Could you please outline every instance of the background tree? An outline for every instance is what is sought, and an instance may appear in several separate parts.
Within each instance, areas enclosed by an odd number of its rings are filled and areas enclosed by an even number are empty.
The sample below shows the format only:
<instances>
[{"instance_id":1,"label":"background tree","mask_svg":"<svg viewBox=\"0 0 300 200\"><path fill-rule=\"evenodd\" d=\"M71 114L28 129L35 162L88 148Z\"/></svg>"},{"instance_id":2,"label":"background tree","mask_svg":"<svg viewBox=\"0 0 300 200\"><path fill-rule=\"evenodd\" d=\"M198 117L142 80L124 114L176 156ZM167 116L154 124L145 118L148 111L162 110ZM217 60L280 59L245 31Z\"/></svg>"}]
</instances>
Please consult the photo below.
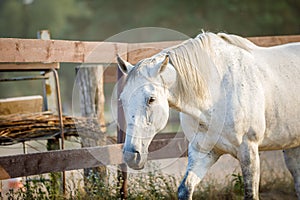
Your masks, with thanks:
<instances>
[{"instance_id":1,"label":"background tree","mask_svg":"<svg viewBox=\"0 0 300 200\"><path fill-rule=\"evenodd\" d=\"M118 1L94 0L0 0L0 37L36 38L36 31L43 29L48 29L51 33L51 38L56 39L89 40L94 40L99 41L104 40L120 32L130 29L140 27L163 27L173 29L193 37L203 30L215 32L225 32L238 34L244 36L280 35L291 34L300 34L300 0L254 0L250 1L242 0L192 0L188 1L174 0L173 1L165 0L158 1L148 0L138 1L134 0ZM65 111L69 112L71 103L72 90L75 74L75 66L69 64L69 67L61 67L60 73L60 77L62 88L62 97L64 104ZM14 88L5 84L0 84L0 97L20 95L27 91L18 86ZM33 90L38 90L35 86L31 85Z\"/></svg>"}]
</instances>

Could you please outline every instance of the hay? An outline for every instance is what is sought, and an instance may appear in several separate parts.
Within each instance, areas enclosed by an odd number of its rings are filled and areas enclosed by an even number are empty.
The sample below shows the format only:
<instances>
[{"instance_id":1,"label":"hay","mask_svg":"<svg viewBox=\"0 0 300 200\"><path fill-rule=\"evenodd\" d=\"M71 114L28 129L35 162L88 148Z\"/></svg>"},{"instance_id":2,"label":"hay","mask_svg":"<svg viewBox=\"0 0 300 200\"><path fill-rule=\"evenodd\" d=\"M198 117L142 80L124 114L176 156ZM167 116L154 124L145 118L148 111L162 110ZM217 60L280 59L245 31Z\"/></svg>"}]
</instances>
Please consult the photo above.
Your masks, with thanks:
<instances>
[{"instance_id":1,"label":"hay","mask_svg":"<svg viewBox=\"0 0 300 200\"><path fill-rule=\"evenodd\" d=\"M58 116L54 115L50 112L40 112L42 113L22 114L0 115L0 145L8 145L20 142L29 141L29 140L46 139L57 137L60 137L60 125ZM84 133L84 137L94 138L103 137L104 133L100 131L100 127L97 121L97 119L93 118L74 117L68 116L63 116L64 132L65 137L74 136L79 137L82 135L77 133Z\"/></svg>"}]
</instances>

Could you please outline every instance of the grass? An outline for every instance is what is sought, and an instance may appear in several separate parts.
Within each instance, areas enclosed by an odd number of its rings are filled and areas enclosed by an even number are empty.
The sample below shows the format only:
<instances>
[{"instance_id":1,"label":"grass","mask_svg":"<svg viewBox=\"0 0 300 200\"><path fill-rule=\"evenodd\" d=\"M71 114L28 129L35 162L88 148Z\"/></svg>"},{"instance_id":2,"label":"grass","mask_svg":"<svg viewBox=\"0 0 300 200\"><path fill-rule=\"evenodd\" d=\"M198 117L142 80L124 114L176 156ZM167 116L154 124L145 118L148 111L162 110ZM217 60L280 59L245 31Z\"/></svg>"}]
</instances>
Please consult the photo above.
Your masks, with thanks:
<instances>
[{"instance_id":1,"label":"grass","mask_svg":"<svg viewBox=\"0 0 300 200\"><path fill-rule=\"evenodd\" d=\"M109 200L120 199L120 185L117 180L117 175L111 175L110 180L105 183L94 173L91 173L86 179L84 187L79 186L81 180L71 180L74 186L77 185L68 195L67 197L62 195L58 188L53 189L50 181L43 176L40 176L38 180L27 182L25 185L26 190L11 191L6 195L7 199L25 200L34 199L42 200L46 199L71 200L81 200L100 199ZM172 176L166 176L158 172L150 172L146 175L130 175L128 178L128 200L151 200L162 199L166 200L177 199L177 191L178 179ZM243 199L243 177L239 174L233 174L227 184L220 185L212 182L205 185L201 184L195 189L194 195L194 199L204 200L205 199L215 199L226 200L230 199L235 200ZM261 192L272 191L281 191L294 193L293 184L290 179L271 177L269 182L266 181L260 188Z\"/></svg>"}]
</instances>

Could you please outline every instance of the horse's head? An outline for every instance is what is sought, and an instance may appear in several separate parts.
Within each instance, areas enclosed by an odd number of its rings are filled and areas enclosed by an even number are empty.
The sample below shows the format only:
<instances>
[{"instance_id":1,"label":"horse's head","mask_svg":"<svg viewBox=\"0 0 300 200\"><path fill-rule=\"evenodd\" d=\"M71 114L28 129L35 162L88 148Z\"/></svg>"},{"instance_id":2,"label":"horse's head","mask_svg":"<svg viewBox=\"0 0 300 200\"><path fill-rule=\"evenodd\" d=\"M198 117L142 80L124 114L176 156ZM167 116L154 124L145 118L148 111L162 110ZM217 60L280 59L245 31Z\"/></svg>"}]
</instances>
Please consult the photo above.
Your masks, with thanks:
<instances>
[{"instance_id":1,"label":"horse's head","mask_svg":"<svg viewBox=\"0 0 300 200\"><path fill-rule=\"evenodd\" d=\"M169 92L168 88L176 79L175 71L169 62L169 57L165 54L143 60L134 66L131 64L123 60L119 57L117 58L119 67L126 76L126 81L122 92L120 96L125 116L127 126L126 131L126 137L123 150L124 161L128 164L128 166L134 169L142 169L147 160L148 148L155 135L166 126L169 116L169 106L168 102Z\"/></svg>"}]
</instances>

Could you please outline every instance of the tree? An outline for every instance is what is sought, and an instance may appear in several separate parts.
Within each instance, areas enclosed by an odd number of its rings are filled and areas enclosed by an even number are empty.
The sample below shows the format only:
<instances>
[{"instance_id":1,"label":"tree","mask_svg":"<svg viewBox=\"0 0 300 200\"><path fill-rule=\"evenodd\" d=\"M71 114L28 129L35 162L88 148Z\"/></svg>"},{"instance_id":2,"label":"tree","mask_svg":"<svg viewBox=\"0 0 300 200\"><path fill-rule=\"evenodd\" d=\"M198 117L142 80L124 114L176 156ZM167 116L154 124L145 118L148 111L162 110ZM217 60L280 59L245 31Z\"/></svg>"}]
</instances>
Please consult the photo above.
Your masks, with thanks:
<instances>
[{"instance_id":1,"label":"tree","mask_svg":"<svg viewBox=\"0 0 300 200\"><path fill-rule=\"evenodd\" d=\"M65 34L72 31L72 29L77 25L70 24L70 19L79 18L84 18L89 15L89 11L85 8L84 4L76 0L33 0L29 1L13 0L3 0L0 6L0 37L11 37L34 38L36 37L36 31L45 29L50 30L53 38L62 38L67 37ZM26 2L31 2L28 4L24 3Z\"/></svg>"}]
</instances>

